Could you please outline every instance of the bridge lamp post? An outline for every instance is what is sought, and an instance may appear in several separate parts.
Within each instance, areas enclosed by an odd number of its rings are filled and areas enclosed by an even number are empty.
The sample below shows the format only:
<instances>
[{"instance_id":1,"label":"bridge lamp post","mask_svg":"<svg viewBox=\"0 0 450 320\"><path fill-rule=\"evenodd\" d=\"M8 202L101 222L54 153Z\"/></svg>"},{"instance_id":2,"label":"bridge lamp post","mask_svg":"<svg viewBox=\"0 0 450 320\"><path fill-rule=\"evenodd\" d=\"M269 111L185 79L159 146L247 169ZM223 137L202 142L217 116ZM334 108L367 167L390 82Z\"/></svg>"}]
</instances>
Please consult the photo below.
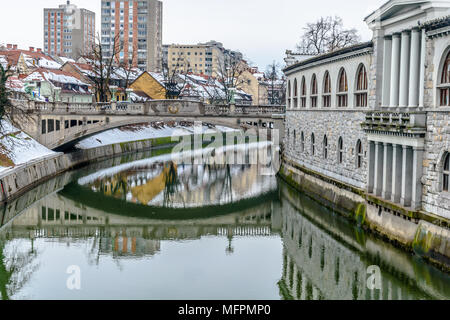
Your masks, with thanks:
<instances>
[{"instance_id":1,"label":"bridge lamp post","mask_svg":"<svg viewBox=\"0 0 450 320\"><path fill-rule=\"evenodd\" d=\"M110 86L111 98L111 102L115 102L117 101L116 96L116 95L118 88L117 86Z\"/></svg>"}]
</instances>

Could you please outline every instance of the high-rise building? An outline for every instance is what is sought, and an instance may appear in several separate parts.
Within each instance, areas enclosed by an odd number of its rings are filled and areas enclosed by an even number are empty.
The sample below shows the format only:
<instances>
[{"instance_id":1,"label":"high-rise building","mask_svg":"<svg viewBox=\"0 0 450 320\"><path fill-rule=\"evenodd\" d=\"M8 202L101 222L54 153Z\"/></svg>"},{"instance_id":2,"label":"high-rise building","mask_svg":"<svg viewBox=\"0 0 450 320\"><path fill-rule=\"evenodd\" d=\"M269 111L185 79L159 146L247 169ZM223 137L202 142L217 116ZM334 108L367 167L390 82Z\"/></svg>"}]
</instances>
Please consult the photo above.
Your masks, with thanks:
<instances>
[{"instance_id":1,"label":"high-rise building","mask_svg":"<svg viewBox=\"0 0 450 320\"><path fill-rule=\"evenodd\" d=\"M86 9L78 8L67 0L67 3L56 8L48 8L44 9L44 51L51 55L65 56L76 59L83 55L89 54L93 47L95 42L95 13Z\"/></svg>"},{"instance_id":2,"label":"high-rise building","mask_svg":"<svg viewBox=\"0 0 450 320\"><path fill-rule=\"evenodd\" d=\"M148 71L157 72L161 71L162 61L162 15L163 5L161 1L155 0L141 0L137 1L129 0L120 0L112 1L102 0L102 23L101 27L102 47L105 57L111 57L114 51L121 51L116 58L121 62L130 63L134 66L144 69Z\"/></svg>"}]
</instances>

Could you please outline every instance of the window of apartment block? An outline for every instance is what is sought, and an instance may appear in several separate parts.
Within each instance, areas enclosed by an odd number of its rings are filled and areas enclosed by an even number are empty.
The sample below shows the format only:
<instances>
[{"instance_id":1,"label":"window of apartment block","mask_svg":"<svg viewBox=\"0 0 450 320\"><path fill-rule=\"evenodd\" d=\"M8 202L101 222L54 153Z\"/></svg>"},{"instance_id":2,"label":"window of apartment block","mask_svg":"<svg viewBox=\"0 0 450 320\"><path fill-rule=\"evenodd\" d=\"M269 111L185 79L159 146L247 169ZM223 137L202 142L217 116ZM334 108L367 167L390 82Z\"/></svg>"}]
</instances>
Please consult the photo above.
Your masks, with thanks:
<instances>
[{"instance_id":1,"label":"window of apartment block","mask_svg":"<svg viewBox=\"0 0 450 320\"><path fill-rule=\"evenodd\" d=\"M317 98L318 93L317 80L317 78L315 74L313 74L311 86L311 107L313 108L317 107L317 102L318 96Z\"/></svg>"},{"instance_id":2,"label":"window of apartment block","mask_svg":"<svg viewBox=\"0 0 450 320\"><path fill-rule=\"evenodd\" d=\"M368 104L368 91L367 93L368 85L367 74L366 69L364 65L361 65L358 70L357 81L357 86L355 95L356 101L356 107L366 107Z\"/></svg>"},{"instance_id":3,"label":"window of apartment block","mask_svg":"<svg viewBox=\"0 0 450 320\"><path fill-rule=\"evenodd\" d=\"M344 69L341 69L339 77L339 82L337 98L338 98L338 107L347 107L348 103L348 84L347 77L346 73Z\"/></svg>"},{"instance_id":4,"label":"window of apartment block","mask_svg":"<svg viewBox=\"0 0 450 320\"><path fill-rule=\"evenodd\" d=\"M440 95L440 105L443 106L450 106L450 52L449 52L444 62L443 69L442 67L441 73L442 71L440 86L439 85Z\"/></svg>"},{"instance_id":5,"label":"window of apartment block","mask_svg":"<svg viewBox=\"0 0 450 320\"><path fill-rule=\"evenodd\" d=\"M331 105L331 80L328 70L325 74L324 81L324 86L322 100L323 98L323 107L330 107Z\"/></svg>"}]
</instances>

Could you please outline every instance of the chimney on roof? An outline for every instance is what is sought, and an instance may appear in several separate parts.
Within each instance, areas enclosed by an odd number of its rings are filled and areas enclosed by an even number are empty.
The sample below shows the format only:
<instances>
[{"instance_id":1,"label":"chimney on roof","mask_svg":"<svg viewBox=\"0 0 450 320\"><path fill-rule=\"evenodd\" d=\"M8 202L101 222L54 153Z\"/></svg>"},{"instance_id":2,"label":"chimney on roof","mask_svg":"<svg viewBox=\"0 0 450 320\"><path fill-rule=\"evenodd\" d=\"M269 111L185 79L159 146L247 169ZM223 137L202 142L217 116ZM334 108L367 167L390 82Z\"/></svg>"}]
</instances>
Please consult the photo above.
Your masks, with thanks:
<instances>
[{"instance_id":1,"label":"chimney on roof","mask_svg":"<svg viewBox=\"0 0 450 320\"><path fill-rule=\"evenodd\" d=\"M41 48L37 48L37 52L40 53L42 53L42 49Z\"/></svg>"},{"instance_id":2,"label":"chimney on roof","mask_svg":"<svg viewBox=\"0 0 450 320\"><path fill-rule=\"evenodd\" d=\"M14 46L13 44L13 49L16 50L17 50L18 46L15 44Z\"/></svg>"},{"instance_id":3,"label":"chimney on roof","mask_svg":"<svg viewBox=\"0 0 450 320\"><path fill-rule=\"evenodd\" d=\"M29 47L29 51L32 52L34 52L35 47L34 49L34 47Z\"/></svg>"},{"instance_id":4,"label":"chimney on roof","mask_svg":"<svg viewBox=\"0 0 450 320\"><path fill-rule=\"evenodd\" d=\"M7 44L7 49L12 49L12 44Z\"/></svg>"}]
</instances>

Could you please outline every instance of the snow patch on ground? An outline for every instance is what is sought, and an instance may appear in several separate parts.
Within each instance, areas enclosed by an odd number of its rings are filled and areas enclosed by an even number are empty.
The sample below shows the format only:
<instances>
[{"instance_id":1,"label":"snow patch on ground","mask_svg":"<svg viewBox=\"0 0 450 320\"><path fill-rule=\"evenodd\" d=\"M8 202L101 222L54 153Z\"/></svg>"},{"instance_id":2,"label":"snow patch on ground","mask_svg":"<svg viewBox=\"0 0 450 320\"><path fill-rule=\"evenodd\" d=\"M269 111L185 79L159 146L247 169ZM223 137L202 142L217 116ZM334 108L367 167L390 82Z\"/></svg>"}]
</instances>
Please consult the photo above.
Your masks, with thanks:
<instances>
[{"instance_id":1,"label":"snow patch on ground","mask_svg":"<svg viewBox=\"0 0 450 320\"><path fill-rule=\"evenodd\" d=\"M3 161L0 165L0 173L1 173L18 165L26 163L39 158L56 154L56 153L42 145L23 132L16 128L7 121L2 121L3 132L0 136L0 155ZM7 162L11 161L9 166Z\"/></svg>"},{"instance_id":2,"label":"snow patch on ground","mask_svg":"<svg viewBox=\"0 0 450 320\"><path fill-rule=\"evenodd\" d=\"M136 141L158 138L175 136L192 135L194 132L194 126L184 126L180 125L174 126L170 126L163 124L141 124L139 125L125 126L125 127L109 130L90 137L79 142L76 147L80 149L89 149L112 144ZM226 132L236 130L225 127L219 126L212 128L207 126L202 126L202 133Z\"/></svg>"}]
</instances>

